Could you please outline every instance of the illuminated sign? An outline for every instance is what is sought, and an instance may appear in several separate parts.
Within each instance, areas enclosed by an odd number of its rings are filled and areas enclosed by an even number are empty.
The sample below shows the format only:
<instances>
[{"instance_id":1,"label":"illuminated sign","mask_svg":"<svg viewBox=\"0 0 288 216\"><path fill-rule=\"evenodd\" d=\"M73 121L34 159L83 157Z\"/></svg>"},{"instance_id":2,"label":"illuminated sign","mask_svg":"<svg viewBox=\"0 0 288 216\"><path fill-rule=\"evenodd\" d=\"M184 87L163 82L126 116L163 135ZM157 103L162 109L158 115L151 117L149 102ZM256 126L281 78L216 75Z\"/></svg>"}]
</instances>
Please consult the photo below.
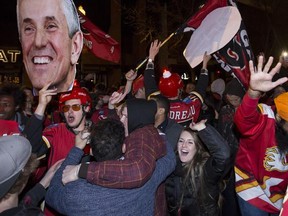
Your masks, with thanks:
<instances>
[{"instance_id":1,"label":"illuminated sign","mask_svg":"<svg viewBox=\"0 0 288 216\"><path fill-rule=\"evenodd\" d=\"M0 74L0 84L10 83L19 84L21 83L21 78L19 73L9 73L5 74Z\"/></svg>"},{"instance_id":2,"label":"illuminated sign","mask_svg":"<svg viewBox=\"0 0 288 216\"><path fill-rule=\"evenodd\" d=\"M22 54L21 50L17 47L1 47L0 50L0 85L5 83L9 83L20 84L22 83L22 68L21 70L22 64Z\"/></svg>"},{"instance_id":3,"label":"illuminated sign","mask_svg":"<svg viewBox=\"0 0 288 216\"><path fill-rule=\"evenodd\" d=\"M17 61L21 52L20 50L8 50L0 49L0 64L1 62L4 63L17 63Z\"/></svg>"}]
</instances>

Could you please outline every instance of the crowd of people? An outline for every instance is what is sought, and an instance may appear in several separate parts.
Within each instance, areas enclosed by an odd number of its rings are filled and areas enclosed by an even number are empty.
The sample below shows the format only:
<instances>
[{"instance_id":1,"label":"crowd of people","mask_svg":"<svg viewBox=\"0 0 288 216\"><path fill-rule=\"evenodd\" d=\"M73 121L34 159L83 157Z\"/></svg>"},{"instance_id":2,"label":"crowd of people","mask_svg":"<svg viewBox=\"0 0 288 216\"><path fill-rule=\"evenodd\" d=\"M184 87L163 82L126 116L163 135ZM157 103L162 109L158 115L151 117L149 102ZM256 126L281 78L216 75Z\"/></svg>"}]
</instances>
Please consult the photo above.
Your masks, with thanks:
<instances>
[{"instance_id":1,"label":"crowd of people","mask_svg":"<svg viewBox=\"0 0 288 216\"><path fill-rule=\"evenodd\" d=\"M197 82L184 83L178 74L166 70L157 81L156 59L161 47L161 41L155 40L151 43L146 66L142 76L132 69L125 74L126 85L111 94L102 83L86 85L79 80L74 79L76 72L76 64L83 46L83 38L75 6L71 0L17 0L17 16L19 35L23 51L23 60L33 87L5 84L0 87L0 215L45 215L49 216L64 215L85 215L210 216L256 216L273 216L280 215L288 183L288 94L287 90L288 78L287 74L279 77L281 62L272 67L273 61L271 56L266 63L263 54L258 59L258 63L249 62L250 76L249 86L246 90L236 77L230 76L209 81L209 62L212 56L204 52L202 66Z\"/></svg>"}]
</instances>

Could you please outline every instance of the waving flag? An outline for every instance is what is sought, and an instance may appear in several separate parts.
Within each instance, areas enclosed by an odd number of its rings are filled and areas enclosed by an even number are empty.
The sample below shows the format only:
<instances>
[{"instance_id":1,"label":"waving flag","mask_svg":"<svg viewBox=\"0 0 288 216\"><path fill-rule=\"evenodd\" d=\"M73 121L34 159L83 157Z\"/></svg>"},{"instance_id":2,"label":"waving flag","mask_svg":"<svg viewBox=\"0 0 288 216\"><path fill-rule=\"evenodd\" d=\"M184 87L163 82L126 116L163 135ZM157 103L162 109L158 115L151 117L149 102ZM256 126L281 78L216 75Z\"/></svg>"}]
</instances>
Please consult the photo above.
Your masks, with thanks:
<instances>
[{"instance_id":1,"label":"waving flag","mask_svg":"<svg viewBox=\"0 0 288 216\"><path fill-rule=\"evenodd\" d=\"M180 32L186 31L187 28L193 30L197 29L200 25L204 19L209 13L218 8L223 7L231 5L227 3L227 0L208 0L203 7L199 10L184 23L177 31L177 33L182 33Z\"/></svg>"},{"instance_id":2,"label":"waving flag","mask_svg":"<svg viewBox=\"0 0 288 216\"><path fill-rule=\"evenodd\" d=\"M212 54L224 47L234 36L238 32L241 22L241 16L237 8L232 6L227 6L218 8L209 13L204 19L199 26L193 33L188 44L185 49L183 53L186 59L192 68L193 68L202 62L204 52L207 52L207 54Z\"/></svg>"},{"instance_id":3,"label":"waving flag","mask_svg":"<svg viewBox=\"0 0 288 216\"><path fill-rule=\"evenodd\" d=\"M109 35L104 32L96 26L79 10L78 11L81 28L83 32L84 40L84 45L96 56L102 59L116 63L119 63L121 52L119 43L115 40Z\"/></svg>"},{"instance_id":4,"label":"waving flag","mask_svg":"<svg viewBox=\"0 0 288 216\"><path fill-rule=\"evenodd\" d=\"M250 77L249 64L249 60L254 60L254 56L251 48L249 43L249 39L243 21L242 22L239 30L232 40L224 47L214 54L213 56L225 71L231 72L236 76L246 89L248 88L249 84Z\"/></svg>"},{"instance_id":5,"label":"waving flag","mask_svg":"<svg viewBox=\"0 0 288 216\"><path fill-rule=\"evenodd\" d=\"M247 89L250 77L249 66L249 60L254 60L254 56L252 50L250 46L248 35L244 25L243 20L241 20L240 27L234 37L223 47L215 52L213 56L225 71L233 73L241 82ZM235 0L208 0L204 6L194 15L188 19L182 27L178 29L178 33L185 31L185 28L190 28L195 29L191 37L192 37L200 26L202 22L206 17L209 14L216 9L228 6L232 6L237 7ZM191 61L191 57L193 51L193 47L190 47L188 51L188 48L185 53L185 57L188 62ZM215 39L213 35L211 37L211 44L207 46L213 47L215 42L213 39ZM202 54L206 51L203 46Z\"/></svg>"}]
</instances>

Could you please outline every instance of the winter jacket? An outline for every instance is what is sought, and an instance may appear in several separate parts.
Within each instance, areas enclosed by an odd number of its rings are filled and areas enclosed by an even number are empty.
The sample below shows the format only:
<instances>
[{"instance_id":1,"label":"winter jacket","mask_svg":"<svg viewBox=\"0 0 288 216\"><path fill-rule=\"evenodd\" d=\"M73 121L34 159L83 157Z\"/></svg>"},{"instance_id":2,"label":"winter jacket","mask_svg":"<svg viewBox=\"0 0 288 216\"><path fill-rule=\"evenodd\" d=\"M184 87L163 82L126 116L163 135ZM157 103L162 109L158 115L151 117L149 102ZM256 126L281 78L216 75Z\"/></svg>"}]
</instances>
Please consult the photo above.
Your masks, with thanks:
<instances>
[{"instance_id":1,"label":"winter jacket","mask_svg":"<svg viewBox=\"0 0 288 216\"><path fill-rule=\"evenodd\" d=\"M218 201L220 192L219 184L230 162L230 149L228 145L221 135L212 126L208 125L206 128L198 132L200 138L208 149L211 155L204 165L203 169L204 173L204 188L208 192L201 203L197 192L198 186L196 190L192 188L192 185L183 186L183 182L186 175L183 171L183 167L180 160L178 160L177 167L173 173L166 181L166 195L169 213L171 216L176 215L181 211L181 216L200 216L206 215L217 216L220 212L218 205ZM179 205L183 194L183 201L181 207ZM196 184L199 185L199 178L196 177Z\"/></svg>"}]
</instances>

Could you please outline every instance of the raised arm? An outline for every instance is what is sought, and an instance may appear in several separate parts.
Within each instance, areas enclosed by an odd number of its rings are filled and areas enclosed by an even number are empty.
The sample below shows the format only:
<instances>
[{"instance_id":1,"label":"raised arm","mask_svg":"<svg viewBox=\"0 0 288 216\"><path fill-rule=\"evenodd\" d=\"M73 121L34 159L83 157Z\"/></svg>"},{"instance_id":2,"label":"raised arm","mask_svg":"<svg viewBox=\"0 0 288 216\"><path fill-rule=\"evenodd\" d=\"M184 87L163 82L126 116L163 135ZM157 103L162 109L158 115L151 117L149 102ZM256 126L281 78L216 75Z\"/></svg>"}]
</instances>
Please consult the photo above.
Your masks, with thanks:
<instances>
[{"instance_id":1,"label":"raised arm","mask_svg":"<svg viewBox=\"0 0 288 216\"><path fill-rule=\"evenodd\" d=\"M34 113L29 120L23 132L23 133L27 138L30 142L32 146L32 152L37 154L37 156L42 156L40 155L45 154L45 150L43 150L43 146L46 146L43 140L42 141L43 121L46 107L51 100L53 95L57 95L57 89L48 89L51 83L48 83L47 85L42 88L39 92L39 101L36 109Z\"/></svg>"},{"instance_id":2,"label":"raised arm","mask_svg":"<svg viewBox=\"0 0 288 216\"><path fill-rule=\"evenodd\" d=\"M131 69L132 70L130 70L125 74L126 82L126 83L123 95L125 96L129 93L131 92L133 82L137 76L137 72L135 72L135 71Z\"/></svg>"},{"instance_id":3,"label":"raised arm","mask_svg":"<svg viewBox=\"0 0 288 216\"><path fill-rule=\"evenodd\" d=\"M155 40L151 43L149 51L149 57L148 62L146 68L144 72L144 78L145 94L147 98L152 94L158 91L159 91L158 85L155 79L154 62L156 56L159 52L161 46L161 42L157 40Z\"/></svg>"},{"instance_id":4,"label":"raised arm","mask_svg":"<svg viewBox=\"0 0 288 216\"><path fill-rule=\"evenodd\" d=\"M263 56L260 56L259 58L257 67L256 68L251 60L249 63L250 73L250 77L249 88L234 116L234 121L238 129L242 135L249 136L254 136L255 132L263 129L264 125L258 123L263 120L264 117L257 109L259 99L263 93L269 91L277 86L282 84L288 80L288 78L286 77L281 78L276 81L272 81L273 76L278 72L281 66L281 63L277 63L275 67L270 70L271 66L273 62L273 57L269 57L267 64L263 68Z\"/></svg>"},{"instance_id":5,"label":"raised arm","mask_svg":"<svg viewBox=\"0 0 288 216\"><path fill-rule=\"evenodd\" d=\"M230 148L226 141L225 140L218 132L215 128L210 125L209 124L205 125L206 120L203 120L198 123L190 125L193 130L197 130L200 138L205 145L208 149L211 156L210 157L205 165L205 166L208 172L209 170L209 175L212 177L216 180L222 175L228 166L230 161L230 154L231 156Z\"/></svg>"},{"instance_id":6,"label":"raised arm","mask_svg":"<svg viewBox=\"0 0 288 216\"><path fill-rule=\"evenodd\" d=\"M204 99L206 95L206 88L208 87L209 79L207 66L209 61L210 61L211 57L211 55L208 55L206 51L203 56L203 61L202 68L200 73L199 78L196 84L196 90L202 97Z\"/></svg>"},{"instance_id":7,"label":"raised arm","mask_svg":"<svg viewBox=\"0 0 288 216\"><path fill-rule=\"evenodd\" d=\"M267 64L263 67L263 56L259 56L259 59L257 67L254 67L254 65L252 61L249 62L250 74L250 79L248 93L249 97L254 98L252 99L259 98L262 94L263 92L267 92L279 85L285 83L288 79L287 77L283 77L273 82L272 79L275 74L279 71L281 67L281 63L279 61L270 71L270 68L273 62L273 57L269 57Z\"/></svg>"}]
</instances>

